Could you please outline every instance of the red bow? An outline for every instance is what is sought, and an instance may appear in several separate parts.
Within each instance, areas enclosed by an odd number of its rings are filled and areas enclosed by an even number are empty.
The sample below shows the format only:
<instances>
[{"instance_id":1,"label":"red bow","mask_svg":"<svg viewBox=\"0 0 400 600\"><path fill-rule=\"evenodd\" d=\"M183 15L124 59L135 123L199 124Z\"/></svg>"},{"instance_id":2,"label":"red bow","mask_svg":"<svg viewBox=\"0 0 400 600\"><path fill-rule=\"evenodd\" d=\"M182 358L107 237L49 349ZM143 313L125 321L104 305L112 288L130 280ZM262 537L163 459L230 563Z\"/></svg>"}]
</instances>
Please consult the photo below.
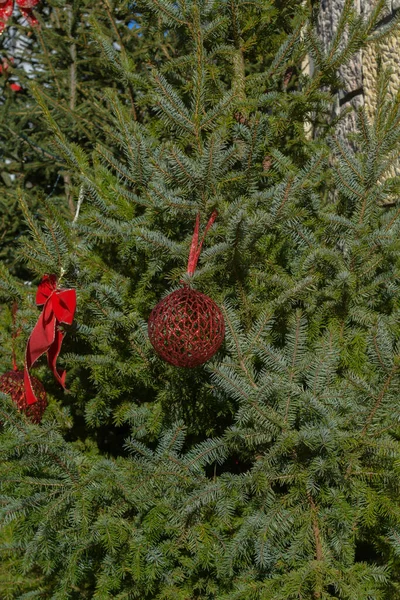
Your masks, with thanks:
<instances>
[{"instance_id":1,"label":"red bow","mask_svg":"<svg viewBox=\"0 0 400 600\"><path fill-rule=\"evenodd\" d=\"M41 0L15 0L16 5L19 7L21 13L28 21L31 26L37 25L38 23L37 19L33 16L32 10L39 2ZM14 8L14 0L0 0L0 33L3 32L7 24L7 22L12 15Z\"/></svg>"},{"instance_id":2,"label":"red bow","mask_svg":"<svg viewBox=\"0 0 400 600\"><path fill-rule=\"evenodd\" d=\"M57 289L57 279L55 275L45 275L39 285L35 301L38 306L44 305L43 309L27 343L24 375L25 393L28 405L35 403L37 399L33 391L29 374L29 370L41 355L47 352L49 366L58 381L65 390L66 371L57 371L56 363L65 333L59 327L60 323L72 324L76 308L76 291L72 289Z\"/></svg>"}]
</instances>

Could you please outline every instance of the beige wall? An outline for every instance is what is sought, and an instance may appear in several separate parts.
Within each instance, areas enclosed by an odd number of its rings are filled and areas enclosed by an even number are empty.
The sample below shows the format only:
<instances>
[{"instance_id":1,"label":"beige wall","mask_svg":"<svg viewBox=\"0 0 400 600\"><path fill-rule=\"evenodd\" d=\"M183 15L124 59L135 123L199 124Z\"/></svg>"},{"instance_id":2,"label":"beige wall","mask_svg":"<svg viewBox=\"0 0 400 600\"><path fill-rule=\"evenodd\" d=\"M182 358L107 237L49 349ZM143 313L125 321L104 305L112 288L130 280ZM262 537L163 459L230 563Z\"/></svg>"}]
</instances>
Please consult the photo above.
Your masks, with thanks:
<instances>
[{"instance_id":1,"label":"beige wall","mask_svg":"<svg viewBox=\"0 0 400 600\"><path fill-rule=\"evenodd\" d=\"M375 45L371 45L366 49L356 54L348 65L339 70L343 83L343 88L339 91L337 101L337 111L342 110L350 106L354 108L365 105L368 115L373 116L375 108L375 85L377 73L379 56L383 66L392 69L393 73L391 79L391 93L396 94L400 88L400 32L398 29L396 34ZM345 0L320 0L320 9L318 23L318 32L325 49L328 47L338 23ZM382 14L382 25L384 25L400 11L400 0L392 0L387 2L387 7ZM374 0L355 0L355 7L360 14L367 17L375 3ZM354 115L350 114L342 125L343 132L354 130L355 124ZM353 98L346 101L347 96L354 93Z\"/></svg>"},{"instance_id":2,"label":"beige wall","mask_svg":"<svg viewBox=\"0 0 400 600\"><path fill-rule=\"evenodd\" d=\"M384 68L389 68L392 72L390 80L390 93L394 96L400 91L400 29L396 29L396 33L375 44L371 44L364 50L357 53L348 65L340 69L340 75L343 82L343 87L337 94L335 106L336 116L350 108L349 113L344 116L338 127L338 135L346 138L348 143L356 150L353 144L349 142L347 134L356 131L356 115L355 110L361 106L365 106L368 117L372 119L376 108L375 92L377 75L380 63ZM320 9L318 21L318 33L326 50L337 27L343 6L345 0L320 0ZM400 13L400 0L388 0L387 5L381 16L380 26L384 26ZM355 0L355 7L360 14L367 17L375 3L374 0ZM385 176L391 176L400 175L400 160L397 160ZM396 197L388 202L397 201Z\"/></svg>"}]
</instances>

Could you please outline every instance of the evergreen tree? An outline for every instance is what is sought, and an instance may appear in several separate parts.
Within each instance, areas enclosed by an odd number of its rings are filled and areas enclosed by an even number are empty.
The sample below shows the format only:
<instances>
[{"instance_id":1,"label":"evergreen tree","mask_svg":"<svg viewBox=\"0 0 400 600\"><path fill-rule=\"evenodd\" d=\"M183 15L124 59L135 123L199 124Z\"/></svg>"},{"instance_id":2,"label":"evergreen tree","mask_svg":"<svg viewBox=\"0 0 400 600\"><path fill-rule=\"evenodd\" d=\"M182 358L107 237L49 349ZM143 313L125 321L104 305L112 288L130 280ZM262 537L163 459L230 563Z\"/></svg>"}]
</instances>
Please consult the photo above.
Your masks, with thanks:
<instances>
[{"instance_id":1,"label":"evergreen tree","mask_svg":"<svg viewBox=\"0 0 400 600\"><path fill-rule=\"evenodd\" d=\"M1 395L1 509L3 569L0 590L5 598L96 598L267 600L342 598L350 600L400 598L398 570L400 549L399 460L399 209L394 201L400 181L387 175L400 146L400 102L387 100L388 73L380 76L375 121L370 123L362 109L358 114L357 155L337 137L330 116L331 93L337 84L336 70L356 51L374 40L374 27L384 3L380 1L368 21L360 19L347 1L337 35L324 53L313 30L312 16L302 3L293 3L150 0L112 7L106 0L98 11L121 11L115 30L110 28L102 12L82 10L77 31L90 21L92 37L82 51L101 66L81 110L96 126L86 132L60 112L68 97L54 101L40 75L29 84L43 131L24 132L34 148L50 137L58 163L48 167L66 174L74 211L61 210L58 191L40 203L40 215L33 215L26 190L12 186L31 234L21 238L18 256L37 284L44 273L55 273L63 286L77 289L79 310L62 348L71 394L62 394L42 365L37 371L49 392L50 404L40 426L18 413L8 397ZM181 284L182 280L214 298L224 311L226 342L211 362L194 370L178 369L158 359L148 340L146 323L153 305ZM25 342L37 318L33 290L5 265L1 267L0 292L5 303L19 302L17 352L22 363ZM193 278L184 274L196 214L200 212L203 224L215 208L219 212ZM309 53L316 64L312 76L303 75L300 64ZM130 44L121 45L118 33L128 22L132 24ZM3 365L11 358L10 327L1 350ZM49 31L49 45L60 44L61 30ZM318 137L310 140L304 125L312 121ZM38 155L37 173L46 168L48 157ZM44 183L38 183L38 199L43 198Z\"/></svg>"},{"instance_id":2,"label":"evergreen tree","mask_svg":"<svg viewBox=\"0 0 400 600\"><path fill-rule=\"evenodd\" d=\"M25 190L32 214L41 214L41 207L46 198L50 196L58 210L63 211L66 217L75 213L74 190L65 160L54 148L40 110L30 94L30 82L34 81L41 89L52 109L60 129L68 133L69 139L90 151L102 137L108 114L103 105L103 88L109 85L109 68L105 67L104 60L89 33L92 17L106 30L112 30L116 39L112 47L114 54L122 53L126 62L134 48L137 59L134 70L139 70L148 51L137 31L127 27L135 15L125 1L114 7L108 0L98 3L82 2L39 4L34 8L40 22L40 28L29 28L16 11L0 41L0 137L1 143L0 166L0 181L2 216L0 224L0 257L22 276L21 267L15 261L12 241L25 230L18 202L21 188ZM129 100L132 114L136 115L135 99L132 84L134 74L124 86L115 81L114 87Z\"/></svg>"}]
</instances>

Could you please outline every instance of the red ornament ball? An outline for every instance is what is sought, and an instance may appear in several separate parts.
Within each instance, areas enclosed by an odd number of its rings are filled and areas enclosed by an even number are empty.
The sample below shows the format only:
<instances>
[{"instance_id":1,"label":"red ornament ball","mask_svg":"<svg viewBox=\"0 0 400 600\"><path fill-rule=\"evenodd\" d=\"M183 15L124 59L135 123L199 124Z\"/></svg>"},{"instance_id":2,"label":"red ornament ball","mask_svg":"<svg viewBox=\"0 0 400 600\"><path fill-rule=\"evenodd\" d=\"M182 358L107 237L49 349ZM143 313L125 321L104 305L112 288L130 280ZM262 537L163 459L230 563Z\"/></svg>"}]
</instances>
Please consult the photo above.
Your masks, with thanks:
<instances>
[{"instance_id":1,"label":"red ornament ball","mask_svg":"<svg viewBox=\"0 0 400 600\"><path fill-rule=\"evenodd\" d=\"M215 354L221 345L225 335L225 325L223 316L221 311L214 301L206 295L188 287L184 287L170 294L159 302L151 312L148 323L148 331L150 340L158 355L167 362L175 366L190 368L196 367L203 364Z\"/></svg>"},{"instance_id":2,"label":"red ornament ball","mask_svg":"<svg viewBox=\"0 0 400 600\"><path fill-rule=\"evenodd\" d=\"M35 404L28 405L26 401L24 382L24 371L9 371L0 376L0 392L11 396L11 398L16 405L19 411L24 412L33 423L40 423L44 412L47 406L46 392L42 383L36 378L31 376L32 388L38 400Z\"/></svg>"}]
</instances>

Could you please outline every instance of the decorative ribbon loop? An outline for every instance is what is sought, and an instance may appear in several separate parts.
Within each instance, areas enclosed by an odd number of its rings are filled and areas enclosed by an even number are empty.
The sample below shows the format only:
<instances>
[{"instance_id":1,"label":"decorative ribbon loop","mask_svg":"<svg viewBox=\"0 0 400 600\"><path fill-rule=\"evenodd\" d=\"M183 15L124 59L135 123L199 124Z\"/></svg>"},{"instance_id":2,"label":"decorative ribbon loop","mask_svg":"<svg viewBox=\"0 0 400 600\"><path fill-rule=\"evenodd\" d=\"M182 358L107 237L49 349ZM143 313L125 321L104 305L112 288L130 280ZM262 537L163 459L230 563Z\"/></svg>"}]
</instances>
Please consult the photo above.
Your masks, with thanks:
<instances>
[{"instance_id":1,"label":"decorative ribbon loop","mask_svg":"<svg viewBox=\"0 0 400 600\"><path fill-rule=\"evenodd\" d=\"M57 289L57 279L55 275L45 275L39 285L35 301L38 306L44 305L43 310L29 338L26 350L24 377L26 399L28 405L35 403L37 399L33 391L30 377L29 370L42 355L47 352L48 364L58 382L65 390L66 371L58 371L56 365L57 359L61 349L64 333L58 326L63 323L70 325L73 321L76 308L76 292L72 289Z\"/></svg>"},{"instance_id":2,"label":"decorative ribbon loop","mask_svg":"<svg viewBox=\"0 0 400 600\"><path fill-rule=\"evenodd\" d=\"M208 231L218 216L218 212L214 210L210 217L205 229L203 236L199 245L198 238L199 240L200 217L200 213L197 214L195 226L190 249L187 272L191 277L194 274L200 255L205 237Z\"/></svg>"}]
</instances>

